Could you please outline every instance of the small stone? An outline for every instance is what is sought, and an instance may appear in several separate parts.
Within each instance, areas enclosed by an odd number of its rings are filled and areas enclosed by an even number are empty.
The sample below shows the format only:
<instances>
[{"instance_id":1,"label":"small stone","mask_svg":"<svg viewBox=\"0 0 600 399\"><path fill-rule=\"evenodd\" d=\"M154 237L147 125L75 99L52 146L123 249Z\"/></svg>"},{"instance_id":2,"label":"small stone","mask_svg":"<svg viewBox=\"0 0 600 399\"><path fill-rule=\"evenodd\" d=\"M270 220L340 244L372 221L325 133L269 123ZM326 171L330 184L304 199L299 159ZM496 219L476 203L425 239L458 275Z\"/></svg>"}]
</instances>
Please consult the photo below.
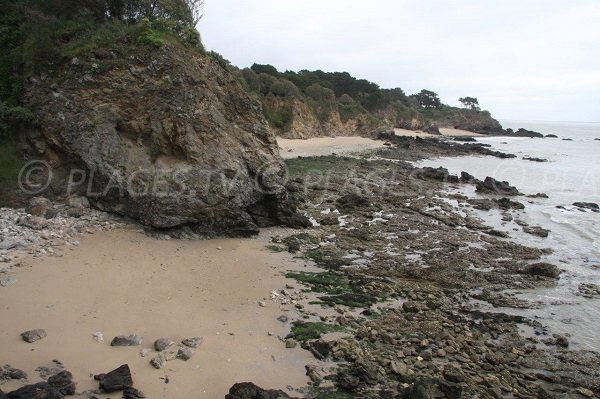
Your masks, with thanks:
<instances>
[{"instance_id":1,"label":"small stone","mask_svg":"<svg viewBox=\"0 0 600 399\"><path fill-rule=\"evenodd\" d=\"M293 339L289 339L285 341L285 347L289 349L296 348L298 343L294 340Z\"/></svg>"},{"instance_id":2,"label":"small stone","mask_svg":"<svg viewBox=\"0 0 600 399\"><path fill-rule=\"evenodd\" d=\"M123 390L123 399L142 399L146 398L145 394L143 392L132 387L128 387Z\"/></svg>"},{"instance_id":3,"label":"small stone","mask_svg":"<svg viewBox=\"0 0 600 399\"><path fill-rule=\"evenodd\" d=\"M278 317L277 320L283 323L284 323L288 322L289 318L286 315L282 315Z\"/></svg>"},{"instance_id":4,"label":"small stone","mask_svg":"<svg viewBox=\"0 0 600 399\"><path fill-rule=\"evenodd\" d=\"M43 329L33 329L35 330L30 330L22 333L21 336L23 340L29 343L32 343L40 340L46 337L47 335L46 331Z\"/></svg>"},{"instance_id":5,"label":"small stone","mask_svg":"<svg viewBox=\"0 0 600 399\"><path fill-rule=\"evenodd\" d=\"M581 388L577 388L576 392L579 394L589 398L593 398L594 396L594 395L593 391L583 387L579 387Z\"/></svg>"},{"instance_id":6,"label":"small stone","mask_svg":"<svg viewBox=\"0 0 600 399\"><path fill-rule=\"evenodd\" d=\"M102 332L96 332L92 334L92 338L96 341L98 342L102 342L104 341L104 337Z\"/></svg>"},{"instance_id":7,"label":"small stone","mask_svg":"<svg viewBox=\"0 0 600 399\"><path fill-rule=\"evenodd\" d=\"M145 357L149 355L150 351L150 349L146 348L144 348L140 350L140 353L139 351L141 357Z\"/></svg>"},{"instance_id":8,"label":"small stone","mask_svg":"<svg viewBox=\"0 0 600 399\"><path fill-rule=\"evenodd\" d=\"M137 346L141 345L143 337L136 335L123 336L118 336L112 339L111 346L116 347Z\"/></svg>"},{"instance_id":9,"label":"small stone","mask_svg":"<svg viewBox=\"0 0 600 399\"><path fill-rule=\"evenodd\" d=\"M406 364L402 362L392 362L391 364L391 368L394 373L400 376L406 376L408 372L408 368Z\"/></svg>"},{"instance_id":10,"label":"small stone","mask_svg":"<svg viewBox=\"0 0 600 399\"><path fill-rule=\"evenodd\" d=\"M260 307L266 307L266 303L263 301L259 301L258 304Z\"/></svg>"},{"instance_id":11,"label":"small stone","mask_svg":"<svg viewBox=\"0 0 600 399\"><path fill-rule=\"evenodd\" d=\"M167 358L163 352L161 352L150 361L150 363L153 367L157 369L161 369L165 367L167 362Z\"/></svg>"},{"instance_id":12,"label":"small stone","mask_svg":"<svg viewBox=\"0 0 600 399\"><path fill-rule=\"evenodd\" d=\"M18 369L10 368L7 373L10 378L13 379L25 379L27 378L27 374L22 370Z\"/></svg>"},{"instance_id":13,"label":"small stone","mask_svg":"<svg viewBox=\"0 0 600 399\"><path fill-rule=\"evenodd\" d=\"M194 352L190 347L186 346L180 346L177 353L176 357L181 360L188 361L194 354Z\"/></svg>"},{"instance_id":14,"label":"small stone","mask_svg":"<svg viewBox=\"0 0 600 399\"><path fill-rule=\"evenodd\" d=\"M155 369L159 370L161 369L167 365L167 359L166 355L162 352L151 359L150 363Z\"/></svg>"},{"instance_id":15,"label":"small stone","mask_svg":"<svg viewBox=\"0 0 600 399\"><path fill-rule=\"evenodd\" d=\"M155 341L154 346L155 350L159 352L163 351L170 347L174 342L169 340L169 339L164 338L160 338Z\"/></svg>"},{"instance_id":16,"label":"small stone","mask_svg":"<svg viewBox=\"0 0 600 399\"><path fill-rule=\"evenodd\" d=\"M201 337L192 337L194 338L189 338L182 341L181 343L185 346L195 349L199 347L202 343L203 342L203 338Z\"/></svg>"}]
</instances>

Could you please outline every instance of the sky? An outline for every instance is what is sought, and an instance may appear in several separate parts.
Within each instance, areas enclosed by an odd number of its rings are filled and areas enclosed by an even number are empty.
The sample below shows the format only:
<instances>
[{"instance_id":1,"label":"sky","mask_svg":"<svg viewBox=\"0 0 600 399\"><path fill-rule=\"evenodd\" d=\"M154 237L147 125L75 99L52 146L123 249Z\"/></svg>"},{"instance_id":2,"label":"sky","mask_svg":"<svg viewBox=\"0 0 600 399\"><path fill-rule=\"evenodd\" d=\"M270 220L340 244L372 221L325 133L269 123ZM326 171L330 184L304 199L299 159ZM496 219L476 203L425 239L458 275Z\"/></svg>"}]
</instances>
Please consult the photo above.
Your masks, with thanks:
<instances>
[{"instance_id":1,"label":"sky","mask_svg":"<svg viewBox=\"0 0 600 399\"><path fill-rule=\"evenodd\" d=\"M446 104L459 105L458 98L466 96L478 97L481 106L501 120L600 121L600 0L372 0L368 1L348 0L206 0L203 18L198 26L205 46L220 53L238 67L248 67L254 63L271 64L281 70L303 70L346 71L358 78L365 78L385 88L401 87L408 95L425 88L435 91Z\"/></svg>"}]
</instances>

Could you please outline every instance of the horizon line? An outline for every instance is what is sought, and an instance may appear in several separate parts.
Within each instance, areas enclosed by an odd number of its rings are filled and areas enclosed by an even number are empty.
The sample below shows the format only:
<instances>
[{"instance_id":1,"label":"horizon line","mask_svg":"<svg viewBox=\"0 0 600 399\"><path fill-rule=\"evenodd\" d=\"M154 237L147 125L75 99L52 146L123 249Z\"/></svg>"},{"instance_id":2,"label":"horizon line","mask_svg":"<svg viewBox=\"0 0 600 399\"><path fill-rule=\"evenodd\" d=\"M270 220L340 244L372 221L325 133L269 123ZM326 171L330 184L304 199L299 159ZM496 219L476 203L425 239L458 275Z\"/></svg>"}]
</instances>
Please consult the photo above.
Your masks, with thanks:
<instances>
[{"instance_id":1,"label":"horizon line","mask_svg":"<svg viewBox=\"0 0 600 399\"><path fill-rule=\"evenodd\" d=\"M563 123L591 123L596 124L600 123L600 121L588 121L566 120L552 120L530 119L520 119L502 118L498 118L499 121L523 122L542 122Z\"/></svg>"}]
</instances>

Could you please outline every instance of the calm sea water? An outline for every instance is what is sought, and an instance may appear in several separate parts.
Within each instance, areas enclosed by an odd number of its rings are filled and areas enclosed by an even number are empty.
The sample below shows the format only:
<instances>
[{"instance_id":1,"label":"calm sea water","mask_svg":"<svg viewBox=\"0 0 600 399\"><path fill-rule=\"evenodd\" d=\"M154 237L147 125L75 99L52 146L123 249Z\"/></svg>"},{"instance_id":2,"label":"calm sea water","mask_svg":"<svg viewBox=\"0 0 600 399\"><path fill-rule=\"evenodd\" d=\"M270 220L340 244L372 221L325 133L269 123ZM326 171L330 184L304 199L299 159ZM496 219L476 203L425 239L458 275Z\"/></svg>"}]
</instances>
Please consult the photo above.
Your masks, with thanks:
<instances>
[{"instance_id":1,"label":"calm sea water","mask_svg":"<svg viewBox=\"0 0 600 399\"><path fill-rule=\"evenodd\" d=\"M478 139L482 143L491 144L495 150L516 154L519 158L504 160L492 157L475 157L445 158L423 161L420 166L446 167L453 173L468 172L480 179L490 176L498 180L508 181L525 194L546 193L549 199L527 199L526 209L520 218L531 225L538 225L551 230L550 236L544 239L523 233L516 224L501 222L501 215L496 211L476 211L487 223L510 234L512 239L529 246L552 248L555 252L546 259L565 270L557 287L521 292L517 294L520 298L542 302L542 308L534 310L501 309L507 313L520 314L536 318L555 332L569 335L574 347L600 351L600 299L586 299L577 295L579 284L592 283L600 285L600 213L582 212L571 205L575 202L589 202L600 203L600 140L600 123L574 123L502 121L503 126L515 129L521 127L547 134L556 134L558 139L540 139L499 137ZM477 197L472 186L462 186L459 192L472 197ZM526 156L548 159L547 164L523 160ZM560 209L556 207L563 206L567 209Z\"/></svg>"}]
</instances>

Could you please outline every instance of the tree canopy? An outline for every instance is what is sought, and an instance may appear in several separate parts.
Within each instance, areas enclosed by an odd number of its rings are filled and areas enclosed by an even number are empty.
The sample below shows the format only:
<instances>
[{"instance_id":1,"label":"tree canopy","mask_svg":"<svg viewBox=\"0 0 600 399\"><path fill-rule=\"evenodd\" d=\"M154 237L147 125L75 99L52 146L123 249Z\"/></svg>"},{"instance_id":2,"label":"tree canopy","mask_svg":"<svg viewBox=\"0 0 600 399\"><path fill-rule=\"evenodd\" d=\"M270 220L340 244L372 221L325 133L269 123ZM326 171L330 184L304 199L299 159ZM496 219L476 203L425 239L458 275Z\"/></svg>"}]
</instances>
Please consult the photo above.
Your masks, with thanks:
<instances>
[{"instance_id":1,"label":"tree canopy","mask_svg":"<svg viewBox=\"0 0 600 399\"><path fill-rule=\"evenodd\" d=\"M464 97L459 99L459 103L460 101L466 109L467 108L473 110L480 110L478 99L473 97Z\"/></svg>"},{"instance_id":2,"label":"tree canopy","mask_svg":"<svg viewBox=\"0 0 600 399\"><path fill-rule=\"evenodd\" d=\"M421 92L412 96L418 103L422 108L429 109L438 109L442 107L442 104L438 94L432 91L423 89Z\"/></svg>"}]
</instances>

